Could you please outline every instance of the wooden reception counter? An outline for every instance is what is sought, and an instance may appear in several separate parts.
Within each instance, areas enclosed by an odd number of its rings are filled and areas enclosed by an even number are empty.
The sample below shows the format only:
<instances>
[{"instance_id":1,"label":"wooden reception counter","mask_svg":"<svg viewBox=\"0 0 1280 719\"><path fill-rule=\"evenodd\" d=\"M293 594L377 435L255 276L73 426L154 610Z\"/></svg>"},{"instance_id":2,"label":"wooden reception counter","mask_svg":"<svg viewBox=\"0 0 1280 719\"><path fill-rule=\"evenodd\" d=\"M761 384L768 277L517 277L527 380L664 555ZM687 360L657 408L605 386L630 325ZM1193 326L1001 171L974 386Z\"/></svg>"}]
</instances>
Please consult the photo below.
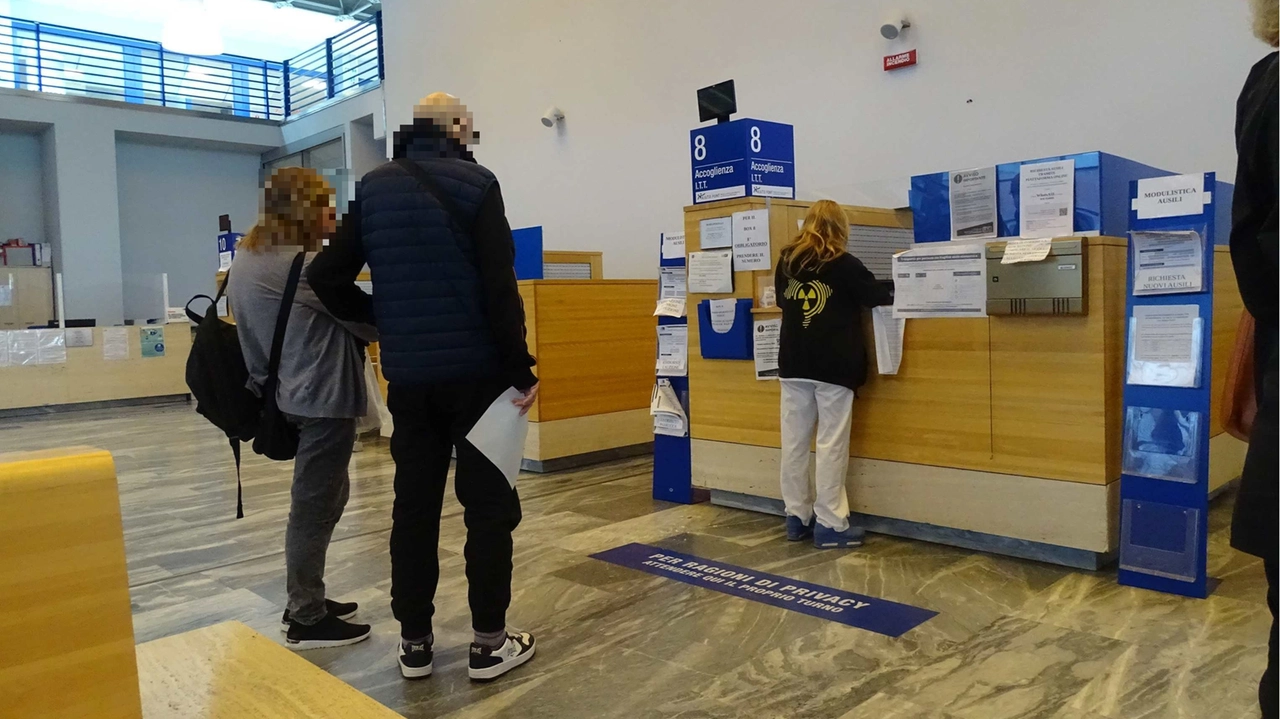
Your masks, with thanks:
<instances>
[{"instance_id":1,"label":"wooden reception counter","mask_svg":"<svg viewBox=\"0 0 1280 719\"><path fill-rule=\"evenodd\" d=\"M649 409L656 353L656 320L652 315L658 292L656 280L528 280L518 283L524 303L529 350L536 358L541 393L530 413L530 428L525 450L525 468L534 471L546 471L651 451L653 436Z\"/></svg>"},{"instance_id":2,"label":"wooden reception counter","mask_svg":"<svg viewBox=\"0 0 1280 719\"><path fill-rule=\"evenodd\" d=\"M112 328L85 328L84 332L92 332L92 346L66 347L64 361L18 365L16 355L9 353L8 362L0 366L0 416L38 413L62 406L80 405L89 408L98 403L145 402L185 400L189 392L185 382L185 366L192 342L192 332L188 322L166 325L149 325ZM144 328L163 328L164 356L143 356L140 332ZM107 334L123 334L125 356L105 353L104 342Z\"/></svg>"},{"instance_id":3,"label":"wooden reception counter","mask_svg":"<svg viewBox=\"0 0 1280 719\"><path fill-rule=\"evenodd\" d=\"M1086 239L1087 314L1078 316L999 316L959 319L913 319L907 322L900 370L896 376L877 375L869 320L865 327L871 372L855 403L848 480L851 506L869 530L1091 568L1107 562L1118 546L1118 507L1125 328L1126 240L1091 236ZM710 296L689 295L690 415L693 484L711 490L712 502L781 514L778 474L779 391L777 382L756 380L752 361L701 359L696 303ZM738 200L685 208L685 228L689 250L700 248L699 221L750 209L768 210L773 262L806 211L808 202ZM1228 255L1217 253L1213 384L1220 394L1241 306ZM1221 432L1221 419L1214 414L1210 452L1214 489L1237 476L1242 465L1244 444ZM846 207L852 226L910 228L910 213L870 208ZM736 272L734 297L752 298L757 279L752 273ZM754 310L755 317L776 316L777 310Z\"/></svg>"}]
</instances>

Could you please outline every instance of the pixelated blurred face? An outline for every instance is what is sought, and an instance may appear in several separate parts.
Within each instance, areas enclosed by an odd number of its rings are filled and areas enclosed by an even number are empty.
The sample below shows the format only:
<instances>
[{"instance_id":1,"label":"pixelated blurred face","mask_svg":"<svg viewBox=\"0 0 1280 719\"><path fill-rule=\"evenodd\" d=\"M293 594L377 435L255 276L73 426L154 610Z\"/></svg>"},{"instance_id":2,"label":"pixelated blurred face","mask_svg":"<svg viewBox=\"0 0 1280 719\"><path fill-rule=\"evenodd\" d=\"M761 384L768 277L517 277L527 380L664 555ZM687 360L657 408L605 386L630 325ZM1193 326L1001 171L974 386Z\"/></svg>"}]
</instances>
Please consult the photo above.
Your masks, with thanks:
<instances>
[{"instance_id":1,"label":"pixelated blurred face","mask_svg":"<svg viewBox=\"0 0 1280 719\"><path fill-rule=\"evenodd\" d=\"M438 127L443 128L448 136L464 145L473 145L479 142L479 133L474 130L474 118L472 113L455 97L442 93L433 93L422 100L414 109L414 118L426 118Z\"/></svg>"},{"instance_id":2,"label":"pixelated blurred face","mask_svg":"<svg viewBox=\"0 0 1280 719\"><path fill-rule=\"evenodd\" d=\"M317 251L321 249L323 239L332 234L336 227L336 209L334 205L335 190L315 170L304 168L282 168L274 172L264 188L264 201L258 227L259 241L267 247L300 246L307 251Z\"/></svg>"}]
</instances>

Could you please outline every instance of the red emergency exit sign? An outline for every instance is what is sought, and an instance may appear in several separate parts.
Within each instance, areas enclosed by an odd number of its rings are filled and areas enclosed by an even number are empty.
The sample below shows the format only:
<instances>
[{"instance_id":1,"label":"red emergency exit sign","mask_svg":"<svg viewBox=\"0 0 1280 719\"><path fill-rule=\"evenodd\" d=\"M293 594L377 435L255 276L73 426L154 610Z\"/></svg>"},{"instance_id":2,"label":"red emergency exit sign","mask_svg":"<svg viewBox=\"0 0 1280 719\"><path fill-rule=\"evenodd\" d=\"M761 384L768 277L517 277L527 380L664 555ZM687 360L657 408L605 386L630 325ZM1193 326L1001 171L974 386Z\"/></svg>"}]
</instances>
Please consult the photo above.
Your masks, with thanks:
<instances>
[{"instance_id":1,"label":"red emergency exit sign","mask_svg":"<svg viewBox=\"0 0 1280 719\"><path fill-rule=\"evenodd\" d=\"M909 51L884 57L884 71L890 71L917 64L917 51L913 49Z\"/></svg>"}]
</instances>

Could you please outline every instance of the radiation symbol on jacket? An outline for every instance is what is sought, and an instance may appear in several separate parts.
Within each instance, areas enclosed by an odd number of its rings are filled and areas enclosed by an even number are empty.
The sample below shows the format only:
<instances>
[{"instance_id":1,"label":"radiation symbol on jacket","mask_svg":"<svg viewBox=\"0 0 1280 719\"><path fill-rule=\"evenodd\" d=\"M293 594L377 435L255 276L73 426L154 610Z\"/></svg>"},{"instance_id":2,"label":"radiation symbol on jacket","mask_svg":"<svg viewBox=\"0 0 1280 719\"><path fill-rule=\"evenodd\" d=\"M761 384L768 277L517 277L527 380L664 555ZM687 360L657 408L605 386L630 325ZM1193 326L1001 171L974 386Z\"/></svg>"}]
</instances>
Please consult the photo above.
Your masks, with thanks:
<instances>
[{"instance_id":1,"label":"radiation symbol on jacket","mask_svg":"<svg viewBox=\"0 0 1280 719\"><path fill-rule=\"evenodd\" d=\"M794 279L790 279L784 294L785 299L800 301L803 314L803 326L807 328L812 318L822 312L831 293L830 287L819 281L799 282Z\"/></svg>"}]
</instances>

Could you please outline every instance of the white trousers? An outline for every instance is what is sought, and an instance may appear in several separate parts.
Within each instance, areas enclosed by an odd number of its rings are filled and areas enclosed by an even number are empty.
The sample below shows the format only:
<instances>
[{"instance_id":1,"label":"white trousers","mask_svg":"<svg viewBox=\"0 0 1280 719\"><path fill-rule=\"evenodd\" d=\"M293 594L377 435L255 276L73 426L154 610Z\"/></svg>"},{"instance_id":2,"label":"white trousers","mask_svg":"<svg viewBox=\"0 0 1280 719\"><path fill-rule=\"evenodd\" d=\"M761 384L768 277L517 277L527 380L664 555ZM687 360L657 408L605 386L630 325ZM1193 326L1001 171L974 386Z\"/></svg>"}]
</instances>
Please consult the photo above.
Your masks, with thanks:
<instances>
[{"instance_id":1,"label":"white trousers","mask_svg":"<svg viewBox=\"0 0 1280 719\"><path fill-rule=\"evenodd\" d=\"M781 442L782 448L780 479L781 491L787 513L807 523L816 515L818 521L825 526L838 531L847 530L849 510L846 483L854 391L845 387L813 380L781 379ZM815 423L817 428L815 481L811 484L809 479L810 447L814 440Z\"/></svg>"}]
</instances>

